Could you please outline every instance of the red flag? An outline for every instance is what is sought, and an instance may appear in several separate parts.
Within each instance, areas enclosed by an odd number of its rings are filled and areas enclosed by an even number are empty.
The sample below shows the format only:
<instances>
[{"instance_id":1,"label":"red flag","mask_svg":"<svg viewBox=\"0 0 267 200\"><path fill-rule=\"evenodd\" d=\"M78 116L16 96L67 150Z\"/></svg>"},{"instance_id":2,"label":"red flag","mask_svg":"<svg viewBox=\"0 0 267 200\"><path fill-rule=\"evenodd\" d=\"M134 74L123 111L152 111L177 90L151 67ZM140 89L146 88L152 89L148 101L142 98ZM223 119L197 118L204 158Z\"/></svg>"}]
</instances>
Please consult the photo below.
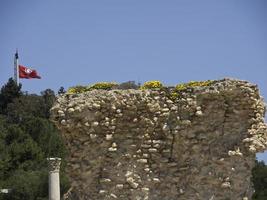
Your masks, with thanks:
<instances>
[{"instance_id":1,"label":"red flag","mask_svg":"<svg viewBox=\"0 0 267 200\"><path fill-rule=\"evenodd\" d=\"M21 65L19 65L19 78L23 78L28 79L35 78L39 79L41 78L37 73L37 71L26 67Z\"/></svg>"}]
</instances>

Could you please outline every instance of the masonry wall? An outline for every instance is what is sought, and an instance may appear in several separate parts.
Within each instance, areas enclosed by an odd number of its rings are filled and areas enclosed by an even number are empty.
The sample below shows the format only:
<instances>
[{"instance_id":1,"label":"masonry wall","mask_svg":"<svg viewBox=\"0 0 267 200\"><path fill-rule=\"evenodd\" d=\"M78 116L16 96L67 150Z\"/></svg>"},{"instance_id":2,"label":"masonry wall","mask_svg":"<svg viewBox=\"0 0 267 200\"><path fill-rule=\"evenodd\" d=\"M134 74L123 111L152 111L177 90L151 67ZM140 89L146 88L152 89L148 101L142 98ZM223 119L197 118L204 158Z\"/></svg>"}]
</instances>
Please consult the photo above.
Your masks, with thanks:
<instances>
[{"instance_id":1,"label":"masonry wall","mask_svg":"<svg viewBox=\"0 0 267 200\"><path fill-rule=\"evenodd\" d=\"M266 149L267 143L267 128L263 118L265 109L257 87L245 81L223 79L207 87L196 87L180 92L175 96L173 89L167 88L160 90L95 90L80 94L59 96L56 103L51 111L53 120L60 129L70 153L68 161L68 173L73 186L68 199L105 199L180 200L250 200L253 193L251 179L251 171L254 165L255 154Z\"/></svg>"}]
</instances>

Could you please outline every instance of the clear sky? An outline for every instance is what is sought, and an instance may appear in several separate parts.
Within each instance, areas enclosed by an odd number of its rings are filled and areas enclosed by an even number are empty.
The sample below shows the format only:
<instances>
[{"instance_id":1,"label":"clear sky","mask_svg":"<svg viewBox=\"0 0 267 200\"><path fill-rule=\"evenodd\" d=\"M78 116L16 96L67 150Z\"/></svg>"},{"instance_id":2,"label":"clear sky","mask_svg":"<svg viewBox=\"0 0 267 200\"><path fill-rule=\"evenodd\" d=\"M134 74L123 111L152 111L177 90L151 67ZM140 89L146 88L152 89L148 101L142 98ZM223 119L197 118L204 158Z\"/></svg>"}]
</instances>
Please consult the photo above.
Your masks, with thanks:
<instances>
[{"instance_id":1,"label":"clear sky","mask_svg":"<svg viewBox=\"0 0 267 200\"><path fill-rule=\"evenodd\" d=\"M1 87L13 74L13 62L14 52L18 47L21 64L36 69L43 78L39 80L21 80L24 90L34 93L50 88L57 91L61 85L66 88L77 84L86 85L101 81L111 81L122 82L130 80L143 83L148 80L160 80L166 85L172 85L193 80L220 79L226 77L232 77L247 80L258 85L263 96L267 100L267 0L140 0L44 0L0 0L0 83ZM267 161L267 154L259 155L259 158Z\"/></svg>"}]
</instances>

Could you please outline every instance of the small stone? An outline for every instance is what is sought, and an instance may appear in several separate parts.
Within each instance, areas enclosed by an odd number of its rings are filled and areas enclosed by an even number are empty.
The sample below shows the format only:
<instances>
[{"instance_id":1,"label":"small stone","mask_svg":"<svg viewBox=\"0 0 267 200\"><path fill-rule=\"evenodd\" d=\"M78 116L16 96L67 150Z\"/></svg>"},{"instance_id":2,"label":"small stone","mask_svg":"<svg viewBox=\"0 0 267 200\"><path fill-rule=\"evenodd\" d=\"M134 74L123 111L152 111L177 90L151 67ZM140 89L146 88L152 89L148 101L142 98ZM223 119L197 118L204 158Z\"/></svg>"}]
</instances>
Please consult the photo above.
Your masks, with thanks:
<instances>
[{"instance_id":1,"label":"small stone","mask_svg":"<svg viewBox=\"0 0 267 200\"><path fill-rule=\"evenodd\" d=\"M113 149L114 148L118 146L117 145L114 141L112 144Z\"/></svg>"},{"instance_id":2,"label":"small stone","mask_svg":"<svg viewBox=\"0 0 267 200\"><path fill-rule=\"evenodd\" d=\"M112 140L113 136L112 134L107 134L106 136L106 140L109 140L107 141Z\"/></svg>"},{"instance_id":3,"label":"small stone","mask_svg":"<svg viewBox=\"0 0 267 200\"><path fill-rule=\"evenodd\" d=\"M141 144L142 149L143 148L147 148L146 149L151 147L151 145L149 144Z\"/></svg>"},{"instance_id":4,"label":"small stone","mask_svg":"<svg viewBox=\"0 0 267 200\"><path fill-rule=\"evenodd\" d=\"M171 110L174 111L178 110L178 107L177 106L173 106L172 105Z\"/></svg>"},{"instance_id":5,"label":"small stone","mask_svg":"<svg viewBox=\"0 0 267 200\"><path fill-rule=\"evenodd\" d=\"M231 188L231 183L229 182L225 182L223 183L222 183L221 187L224 188Z\"/></svg>"},{"instance_id":6,"label":"small stone","mask_svg":"<svg viewBox=\"0 0 267 200\"><path fill-rule=\"evenodd\" d=\"M63 114L65 113L61 110L58 110L58 114Z\"/></svg>"},{"instance_id":7,"label":"small stone","mask_svg":"<svg viewBox=\"0 0 267 200\"><path fill-rule=\"evenodd\" d=\"M111 193L110 196L116 199L117 199L117 196L115 194Z\"/></svg>"},{"instance_id":8,"label":"small stone","mask_svg":"<svg viewBox=\"0 0 267 200\"><path fill-rule=\"evenodd\" d=\"M122 184L117 184L115 187L118 189L123 189L124 185Z\"/></svg>"},{"instance_id":9,"label":"small stone","mask_svg":"<svg viewBox=\"0 0 267 200\"><path fill-rule=\"evenodd\" d=\"M58 112L59 116L64 117L65 115L65 114L62 110L58 110Z\"/></svg>"},{"instance_id":10,"label":"small stone","mask_svg":"<svg viewBox=\"0 0 267 200\"><path fill-rule=\"evenodd\" d=\"M113 152L117 151L117 148L110 147L108 150L109 152Z\"/></svg>"},{"instance_id":11,"label":"small stone","mask_svg":"<svg viewBox=\"0 0 267 200\"><path fill-rule=\"evenodd\" d=\"M95 134L90 134L90 138L93 139L94 139L98 136Z\"/></svg>"},{"instance_id":12,"label":"small stone","mask_svg":"<svg viewBox=\"0 0 267 200\"><path fill-rule=\"evenodd\" d=\"M118 114L121 113L121 109L117 109L116 111Z\"/></svg>"},{"instance_id":13,"label":"small stone","mask_svg":"<svg viewBox=\"0 0 267 200\"><path fill-rule=\"evenodd\" d=\"M201 110L199 110L196 112L196 116L203 116L203 114Z\"/></svg>"},{"instance_id":14,"label":"small stone","mask_svg":"<svg viewBox=\"0 0 267 200\"><path fill-rule=\"evenodd\" d=\"M107 178L104 178L100 179L100 182L103 183L107 183L111 182L111 180Z\"/></svg>"},{"instance_id":15,"label":"small stone","mask_svg":"<svg viewBox=\"0 0 267 200\"><path fill-rule=\"evenodd\" d=\"M148 158L149 156L149 154L143 154L143 155L144 158Z\"/></svg>"},{"instance_id":16,"label":"small stone","mask_svg":"<svg viewBox=\"0 0 267 200\"><path fill-rule=\"evenodd\" d=\"M125 175L125 177L130 177L133 173L134 172L128 171L127 171Z\"/></svg>"},{"instance_id":17,"label":"small stone","mask_svg":"<svg viewBox=\"0 0 267 200\"><path fill-rule=\"evenodd\" d=\"M228 153L229 156L241 156L242 158L243 155L240 151L240 149L238 147L237 150L233 151L229 150Z\"/></svg>"},{"instance_id":18,"label":"small stone","mask_svg":"<svg viewBox=\"0 0 267 200\"><path fill-rule=\"evenodd\" d=\"M159 183L160 181L160 179L158 178L153 178L153 181Z\"/></svg>"},{"instance_id":19,"label":"small stone","mask_svg":"<svg viewBox=\"0 0 267 200\"><path fill-rule=\"evenodd\" d=\"M133 181L135 180L131 177L128 177L126 180L129 185L133 188L136 189L139 185L139 184Z\"/></svg>"},{"instance_id":20,"label":"small stone","mask_svg":"<svg viewBox=\"0 0 267 200\"><path fill-rule=\"evenodd\" d=\"M144 187L143 186L142 191L147 192L151 189L148 189L150 188Z\"/></svg>"},{"instance_id":21,"label":"small stone","mask_svg":"<svg viewBox=\"0 0 267 200\"><path fill-rule=\"evenodd\" d=\"M145 172L149 172L151 170L149 168L145 168L144 170Z\"/></svg>"},{"instance_id":22,"label":"small stone","mask_svg":"<svg viewBox=\"0 0 267 200\"><path fill-rule=\"evenodd\" d=\"M68 125L67 124L66 120L62 119L64 120L61 120L61 124L64 126Z\"/></svg>"},{"instance_id":23,"label":"small stone","mask_svg":"<svg viewBox=\"0 0 267 200\"><path fill-rule=\"evenodd\" d=\"M169 110L169 108L164 108L163 107L162 112L168 112Z\"/></svg>"},{"instance_id":24,"label":"small stone","mask_svg":"<svg viewBox=\"0 0 267 200\"><path fill-rule=\"evenodd\" d=\"M255 153L257 151L255 147L251 145L249 148L249 151L253 153Z\"/></svg>"},{"instance_id":25,"label":"small stone","mask_svg":"<svg viewBox=\"0 0 267 200\"><path fill-rule=\"evenodd\" d=\"M78 105L76 108L75 106L75 111L81 112L82 110Z\"/></svg>"},{"instance_id":26,"label":"small stone","mask_svg":"<svg viewBox=\"0 0 267 200\"><path fill-rule=\"evenodd\" d=\"M107 192L106 190L99 190L99 194L103 194Z\"/></svg>"},{"instance_id":27,"label":"small stone","mask_svg":"<svg viewBox=\"0 0 267 200\"><path fill-rule=\"evenodd\" d=\"M153 153L157 152L157 149L155 148L150 148L147 150L151 153Z\"/></svg>"},{"instance_id":28,"label":"small stone","mask_svg":"<svg viewBox=\"0 0 267 200\"><path fill-rule=\"evenodd\" d=\"M147 163L147 159L138 159L137 162L142 163Z\"/></svg>"},{"instance_id":29,"label":"small stone","mask_svg":"<svg viewBox=\"0 0 267 200\"><path fill-rule=\"evenodd\" d=\"M108 127L110 123L107 121L103 124Z\"/></svg>"},{"instance_id":30,"label":"small stone","mask_svg":"<svg viewBox=\"0 0 267 200\"><path fill-rule=\"evenodd\" d=\"M74 108L69 108L68 111L69 113L73 113L75 111Z\"/></svg>"},{"instance_id":31,"label":"small stone","mask_svg":"<svg viewBox=\"0 0 267 200\"><path fill-rule=\"evenodd\" d=\"M93 103L92 107L96 109L99 109L101 106L99 104L95 103Z\"/></svg>"},{"instance_id":32,"label":"small stone","mask_svg":"<svg viewBox=\"0 0 267 200\"><path fill-rule=\"evenodd\" d=\"M169 131L169 128L167 124L164 124L162 128L162 129L164 132Z\"/></svg>"},{"instance_id":33,"label":"small stone","mask_svg":"<svg viewBox=\"0 0 267 200\"><path fill-rule=\"evenodd\" d=\"M93 127L97 127L99 124L100 123L96 121L92 123L92 125Z\"/></svg>"},{"instance_id":34,"label":"small stone","mask_svg":"<svg viewBox=\"0 0 267 200\"><path fill-rule=\"evenodd\" d=\"M87 121L84 125L88 127L90 126L88 122Z\"/></svg>"},{"instance_id":35,"label":"small stone","mask_svg":"<svg viewBox=\"0 0 267 200\"><path fill-rule=\"evenodd\" d=\"M196 108L197 111L200 111L201 109L200 105L199 107L198 105Z\"/></svg>"},{"instance_id":36,"label":"small stone","mask_svg":"<svg viewBox=\"0 0 267 200\"><path fill-rule=\"evenodd\" d=\"M189 120L181 120L181 124L187 126L191 125L191 121Z\"/></svg>"},{"instance_id":37,"label":"small stone","mask_svg":"<svg viewBox=\"0 0 267 200\"><path fill-rule=\"evenodd\" d=\"M112 104L111 109L115 111L116 110L116 106L114 104L113 106Z\"/></svg>"}]
</instances>

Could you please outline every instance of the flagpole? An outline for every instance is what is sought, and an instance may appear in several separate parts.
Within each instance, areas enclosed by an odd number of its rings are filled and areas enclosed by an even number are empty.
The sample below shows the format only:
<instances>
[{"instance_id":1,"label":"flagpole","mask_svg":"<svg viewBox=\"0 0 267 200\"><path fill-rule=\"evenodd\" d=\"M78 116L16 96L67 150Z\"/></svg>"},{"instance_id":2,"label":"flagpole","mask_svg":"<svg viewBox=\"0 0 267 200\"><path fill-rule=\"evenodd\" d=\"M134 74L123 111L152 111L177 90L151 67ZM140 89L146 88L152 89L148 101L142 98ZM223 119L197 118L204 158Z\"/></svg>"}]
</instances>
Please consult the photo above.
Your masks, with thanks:
<instances>
[{"instance_id":1,"label":"flagpole","mask_svg":"<svg viewBox=\"0 0 267 200\"><path fill-rule=\"evenodd\" d=\"M14 80L18 86L19 84L19 75L18 71L19 65L18 67L19 63L19 62L18 58L19 60L18 51L17 49L15 54L14 61Z\"/></svg>"}]
</instances>

